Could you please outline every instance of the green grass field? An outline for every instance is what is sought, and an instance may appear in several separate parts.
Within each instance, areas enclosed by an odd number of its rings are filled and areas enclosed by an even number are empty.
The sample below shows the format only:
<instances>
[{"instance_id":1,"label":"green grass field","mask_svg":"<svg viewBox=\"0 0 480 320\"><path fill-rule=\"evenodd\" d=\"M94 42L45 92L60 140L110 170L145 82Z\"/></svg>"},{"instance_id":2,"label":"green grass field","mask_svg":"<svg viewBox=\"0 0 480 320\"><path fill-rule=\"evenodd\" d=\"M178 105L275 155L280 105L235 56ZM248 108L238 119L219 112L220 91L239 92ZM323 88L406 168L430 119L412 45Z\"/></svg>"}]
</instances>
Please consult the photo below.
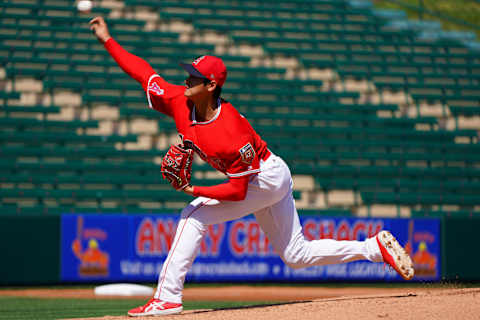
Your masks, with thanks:
<instances>
[{"instance_id":1,"label":"green grass field","mask_svg":"<svg viewBox=\"0 0 480 320\"><path fill-rule=\"evenodd\" d=\"M145 303L146 299L74 299L44 298L6 297L0 297L0 319L17 320L39 320L88 317L115 316L125 315L129 309L136 307ZM273 302L250 302L246 301L230 302L220 302L210 301L200 302L184 302L184 310L201 309L215 309L241 307L257 305L266 305L273 304Z\"/></svg>"},{"instance_id":2,"label":"green grass field","mask_svg":"<svg viewBox=\"0 0 480 320\"><path fill-rule=\"evenodd\" d=\"M42 320L89 317L116 316L126 315L127 310L144 304L148 298L116 299L82 299L46 298L39 298L0 296L0 320ZM351 283L333 282L331 283L303 283L293 284L289 283L269 284L244 284L249 286L302 287L347 288L363 287L368 288L431 288L451 289L468 288L480 288L480 283L461 283L453 282L431 283ZM262 306L283 303L276 301L192 301L184 301L184 310L203 309L213 309L234 308L254 306ZM93 285L53 285L51 286L35 286L30 288L39 289L78 289L93 288ZM206 287L226 287L240 284L218 283L211 284L187 284L185 288ZM28 287L2 287L0 290L21 290L28 289Z\"/></svg>"}]
</instances>

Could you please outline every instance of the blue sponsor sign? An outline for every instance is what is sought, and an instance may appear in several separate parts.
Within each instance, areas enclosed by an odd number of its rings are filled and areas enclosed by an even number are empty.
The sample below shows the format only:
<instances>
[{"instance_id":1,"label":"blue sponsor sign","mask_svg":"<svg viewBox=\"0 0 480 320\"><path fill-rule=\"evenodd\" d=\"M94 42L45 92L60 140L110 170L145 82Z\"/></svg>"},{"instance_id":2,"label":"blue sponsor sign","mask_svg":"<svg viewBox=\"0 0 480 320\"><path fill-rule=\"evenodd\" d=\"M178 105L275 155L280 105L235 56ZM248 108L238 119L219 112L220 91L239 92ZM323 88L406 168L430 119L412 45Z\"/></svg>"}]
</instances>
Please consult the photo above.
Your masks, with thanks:
<instances>
[{"instance_id":1,"label":"blue sponsor sign","mask_svg":"<svg viewBox=\"0 0 480 320\"><path fill-rule=\"evenodd\" d=\"M62 281L156 281L162 265L173 242L179 215L75 215L62 215ZM208 227L195 262L187 275L187 280L202 282L233 281L282 281L343 280L350 281L401 280L397 273L380 263L360 261L343 264L323 266L316 266L304 269L292 269L284 264L275 253L253 216L249 216L242 219ZM440 219L373 219L306 216L301 218L305 239L310 240L329 238L340 240L363 240L374 235L384 229L390 230L407 249L413 258L416 271L415 281L440 280Z\"/></svg>"}]
</instances>

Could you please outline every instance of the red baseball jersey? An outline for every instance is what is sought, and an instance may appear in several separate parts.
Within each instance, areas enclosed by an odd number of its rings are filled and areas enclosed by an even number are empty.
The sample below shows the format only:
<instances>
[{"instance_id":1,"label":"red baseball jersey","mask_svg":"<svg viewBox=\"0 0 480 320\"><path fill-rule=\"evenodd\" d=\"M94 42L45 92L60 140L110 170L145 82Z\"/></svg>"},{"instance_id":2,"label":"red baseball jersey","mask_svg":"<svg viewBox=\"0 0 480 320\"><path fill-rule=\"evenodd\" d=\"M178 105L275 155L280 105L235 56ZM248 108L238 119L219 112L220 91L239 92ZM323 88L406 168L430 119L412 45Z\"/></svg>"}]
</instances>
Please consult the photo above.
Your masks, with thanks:
<instances>
[{"instance_id":1,"label":"red baseball jersey","mask_svg":"<svg viewBox=\"0 0 480 320\"><path fill-rule=\"evenodd\" d=\"M249 175L260 171L260 160L266 160L270 153L267 149L267 145L254 130L246 119L228 102L219 99L217 113L211 120L204 122L195 121L195 105L184 96L185 86L174 85L167 82L157 74L154 74L148 79L146 90L149 107L174 118L177 130L185 146L194 150L200 157L214 168L224 173L231 178Z\"/></svg>"}]
</instances>

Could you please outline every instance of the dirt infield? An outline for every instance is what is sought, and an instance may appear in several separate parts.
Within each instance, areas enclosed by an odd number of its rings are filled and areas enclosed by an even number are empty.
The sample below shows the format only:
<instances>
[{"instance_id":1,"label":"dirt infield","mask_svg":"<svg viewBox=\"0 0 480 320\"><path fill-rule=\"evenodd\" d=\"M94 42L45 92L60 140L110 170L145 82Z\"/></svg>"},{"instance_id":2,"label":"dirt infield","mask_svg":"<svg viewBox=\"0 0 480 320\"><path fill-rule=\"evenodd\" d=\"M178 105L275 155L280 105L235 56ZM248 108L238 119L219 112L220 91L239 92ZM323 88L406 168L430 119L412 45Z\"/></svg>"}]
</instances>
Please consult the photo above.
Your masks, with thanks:
<instances>
[{"instance_id":1,"label":"dirt infield","mask_svg":"<svg viewBox=\"0 0 480 320\"><path fill-rule=\"evenodd\" d=\"M414 288L366 288L352 287L348 288L302 287L278 287L233 286L213 288L189 288L184 291L184 300L259 301L279 301L280 305L263 305L250 307L232 308L217 310L194 310L186 311L180 315L161 317L162 320L174 319L179 320L215 320L219 319L226 320L263 319L267 320L298 319L333 319L337 320L388 319L400 320L405 319L477 319L480 312L480 289ZM50 298L54 297L73 298L98 298L93 293L93 289L76 289L72 290L54 289L32 289L28 290L1 290L0 295ZM87 318L91 320L121 320L132 319L125 316L107 316L98 318ZM156 319L153 317L138 318L139 319Z\"/></svg>"},{"instance_id":2,"label":"dirt infield","mask_svg":"<svg viewBox=\"0 0 480 320\"><path fill-rule=\"evenodd\" d=\"M455 290L421 291L417 293L395 294L350 296L315 300L310 302L303 302L272 306L263 306L251 308L235 308L223 310L216 310L194 311L178 316L163 317L162 319L193 320L217 320L272 319L278 320L297 319L321 319L348 320L393 319L397 320L410 319L478 319L480 312L480 290L459 289ZM120 320L129 319L126 317L104 317L98 319L109 320Z\"/></svg>"},{"instance_id":3,"label":"dirt infield","mask_svg":"<svg viewBox=\"0 0 480 320\"><path fill-rule=\"evenodd\" d=\"M413 290L417 292L427 290L422 288L410 289L373 288L351 287L342 288L320 287L297 287L293 286L289 287L281 286L227 286L225 287L205 287L185 288L183 297L185 301L271 301L286 302L312 300L357 295L400 294L398 295L407 294ZM87 299L91 298L110 299L130 299L133 297L109 296L95 296L93 289L26 289L24 290L0 290L0 295L9 296L16 296L42 298L82 298Z\"/></svg>"}]
</instances>

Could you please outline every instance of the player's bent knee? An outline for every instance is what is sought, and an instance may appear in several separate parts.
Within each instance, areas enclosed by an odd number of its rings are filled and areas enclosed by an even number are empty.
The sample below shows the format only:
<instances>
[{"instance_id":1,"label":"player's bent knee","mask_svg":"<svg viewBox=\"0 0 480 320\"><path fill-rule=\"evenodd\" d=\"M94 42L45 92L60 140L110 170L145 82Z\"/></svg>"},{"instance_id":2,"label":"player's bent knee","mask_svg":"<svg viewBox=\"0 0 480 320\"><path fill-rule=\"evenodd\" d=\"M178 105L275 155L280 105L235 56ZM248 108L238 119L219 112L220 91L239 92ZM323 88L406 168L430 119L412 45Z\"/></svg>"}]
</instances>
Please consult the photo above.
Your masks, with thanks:
<instances>
[{"instance_id":1,"label":"player's bent knee","mask_svg":"<svg viewBox=\"0 0 480 320\"><path fill-rule=\"evenodd\" d=\"M292 267L290 268L296 269L303 268L311 266L311 263L309 257L308 242L304 239L303 235L299 235L292 240L290 242L285 249L282 250L281 258L287 266Z\"/></svg>"},{"instance_id":2,"label":"player's bent knee","mask_svg":"<svg viewBox=\"0 0 480 320\"><path fill-rule=\"evenodd\" d=\"M186 218L190 217L193 213L200 211L204 206L206 203L211 201L211 199L206 198L202 197L198 197L188 204L181 212L181 218Z\"/></svg>"},{"instance_id":3,"label":"player's bent knee","mask_svg":"<svg viewBox=\"0 0 480 320\"><path fill-rule=\"evenodd\" d=\"M187 224L194 227L202 233L204 233L205 232L207 228L205 224L199 219L202 215L195 215L194 213L198 212L198 207L193 206L190 204L182 210L181 214L181 218L178 226L179 228L185 224Z\"/></svg>"},{"instance_id":4,"label":"player's bent knee","mask_svg":"<svg viewBox=\"0 0 480 320\"><path fill-rule=\"evenodd\" d=\"M309 266L305 261L303 252L297 252L289 253L291 252L288 252L284 253L282 257L281 257L285 264L291 268L296 269L304 268Z\"/></svg>"},{"instance_id":5,"label":"player's bent knee","mask_svg":"<svg viewBox=\"0 0 480 320\"><path fill-rule=\"evenodd\" d=\"M299 269L307 267L307 265L301 261L297 260L292 260L282 259L287 266L293 269Z\"/></svg>"}]
</instances>

